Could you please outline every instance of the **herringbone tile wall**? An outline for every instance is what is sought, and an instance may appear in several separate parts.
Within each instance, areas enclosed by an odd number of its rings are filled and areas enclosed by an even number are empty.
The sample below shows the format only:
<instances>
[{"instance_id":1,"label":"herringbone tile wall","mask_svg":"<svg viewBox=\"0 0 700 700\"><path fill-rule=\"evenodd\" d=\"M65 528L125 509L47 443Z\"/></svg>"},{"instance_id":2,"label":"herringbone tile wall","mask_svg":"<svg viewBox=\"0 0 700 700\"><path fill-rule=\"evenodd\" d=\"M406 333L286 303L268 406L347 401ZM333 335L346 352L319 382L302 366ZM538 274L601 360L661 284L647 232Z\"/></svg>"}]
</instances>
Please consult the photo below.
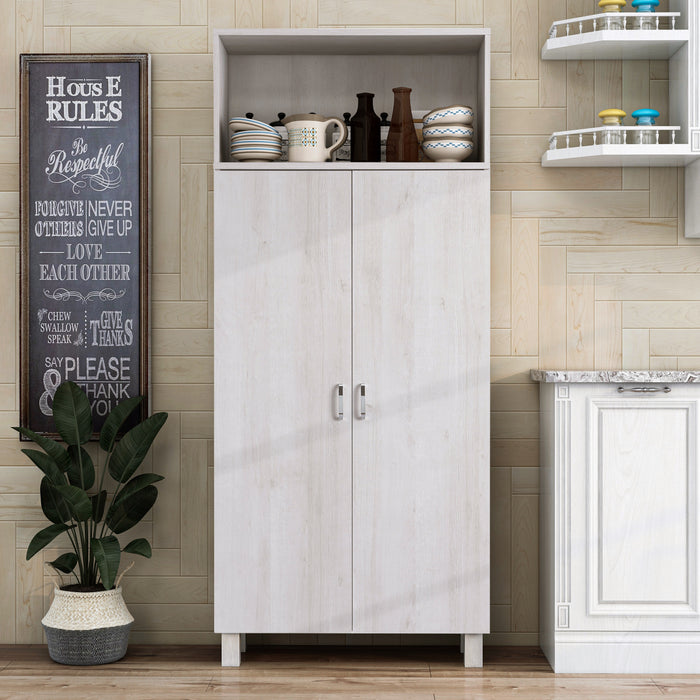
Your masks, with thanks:
<instances>
[{"instance_id":1,"label":"herringbone tile wall","mask_svg":"<svg viewBox=\"0 0 700 700\"><path fill-rule=\"evenodd\" d=\"M540 62L538 54L552 20L595 12L595 0L105 0L0 0L0 553L0 643L42 642L41 620L50 588L40 556L26 563L24 553L32 534L42 525L38 491L40 473L24 459L10 426L18 422L18 150L17 65L20 52L151 52L153 59L153 409L170 411L170 418L153 454L154 469L167 476L152 518L139 526L140 534L153 539L154 558L140 561L124 581L125 595L136 620L133 641L164 643L213 642L212 569L212 88L211 29L223 27L306 27L342 25L484 25L492 28L493 161L492 166L492 432L492 632L489 642L536 644L538 625L538 392L527 376L530 368L690 368L700 364L700 248L683 237L683 172L675 169L542 169L538 162L552 130L594 125L598 109L656 107L668 123L668 65L661 61Z\"/></svg>"}]
</instances>

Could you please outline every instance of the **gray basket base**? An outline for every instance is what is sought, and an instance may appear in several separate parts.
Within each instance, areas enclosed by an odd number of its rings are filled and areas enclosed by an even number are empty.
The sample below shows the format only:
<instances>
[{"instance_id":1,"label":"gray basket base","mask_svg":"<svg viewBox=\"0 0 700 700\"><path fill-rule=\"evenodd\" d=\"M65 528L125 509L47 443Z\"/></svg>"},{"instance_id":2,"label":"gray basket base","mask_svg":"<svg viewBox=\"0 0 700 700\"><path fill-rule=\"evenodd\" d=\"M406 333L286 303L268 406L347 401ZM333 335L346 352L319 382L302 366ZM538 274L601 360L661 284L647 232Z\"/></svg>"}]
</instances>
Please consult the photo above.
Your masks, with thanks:
<instances>
[{"instance_id":1,"label":"gray basket base","mask_svg":"<svg viewBox=\"0 0 700 700\"><path fill-rule=\"evenodd\" d=\"M65 630L43 626L46 633L50 658L56 662L68 665L97 665L109 663L119 660L124 656L127 650L129 633L132 622L126 625L88 630Z\"/></svg>"}]
</instances>

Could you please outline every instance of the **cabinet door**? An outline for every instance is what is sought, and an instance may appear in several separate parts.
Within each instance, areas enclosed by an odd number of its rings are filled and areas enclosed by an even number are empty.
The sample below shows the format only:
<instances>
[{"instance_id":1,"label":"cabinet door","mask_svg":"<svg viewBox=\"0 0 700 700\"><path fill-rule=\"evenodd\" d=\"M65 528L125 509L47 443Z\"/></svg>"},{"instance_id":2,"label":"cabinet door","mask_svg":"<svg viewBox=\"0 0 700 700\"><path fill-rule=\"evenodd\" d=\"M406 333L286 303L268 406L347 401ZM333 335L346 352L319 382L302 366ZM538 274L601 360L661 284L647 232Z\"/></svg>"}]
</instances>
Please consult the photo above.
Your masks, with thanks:
<instances>
[{"instance_id":1,"label":"cabinet door","mask_svg":"<svg viewBox=\"0 0 700 700\"><path fill-rule=\"evenodd\" d=\"M572 630L611 631L700 630L698 578L698 408L697 389L674 384L668 394L618 393L616 384L598 387L571 386L571 611L569 625Z\"/></svg>"},{"instance_id":2,"label":"cabinet door","mask_svg":"<svg viewBox=\"0 0 700 700\"><path fill-rule=\"evenodd\" d=\"M218 632L302 633L347 632L351 630L351 409L346 395L344 420L337 419L336 386L343 383L349 394L351 375L351 184L350 173L278 172L216 172L215 176L215 627Z\"/></svg>"},{"instance_id":3,"label":"cabinet door","mask_svg":"<svg viewBox=\"0 0 700 700\"><path fill-rule=\"evenodd\" d=\"M353 624L355 631L371 633L482 633L488 631L489 603L489 172L353 172L353 377L355 397L353 492ZM365 384L366 418L360 416L359 384Z\"/></svg>"}]
</instances>

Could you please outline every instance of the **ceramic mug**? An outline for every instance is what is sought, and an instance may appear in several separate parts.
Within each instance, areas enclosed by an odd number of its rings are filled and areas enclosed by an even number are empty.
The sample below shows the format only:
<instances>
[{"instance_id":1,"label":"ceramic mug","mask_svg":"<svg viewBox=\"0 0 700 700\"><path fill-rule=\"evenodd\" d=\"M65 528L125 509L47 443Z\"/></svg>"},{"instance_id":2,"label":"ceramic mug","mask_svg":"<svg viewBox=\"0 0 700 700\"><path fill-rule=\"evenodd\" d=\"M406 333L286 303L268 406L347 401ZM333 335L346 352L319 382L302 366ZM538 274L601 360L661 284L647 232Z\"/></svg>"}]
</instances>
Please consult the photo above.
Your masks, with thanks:
<instances>
[{"instance_id":1,"label":"ceramic mug","mask_svg":"<svg viewBox=\"0 0 700 700\"><path fill-rule=\"evenodd\" d=\"M286 117L283 121L288 133L288 158L290 162L324 162L330 159L331 155L343 145L347 138L348 131L346 126L342 120L335 118L328 118L314 114L299 114ZM326 130L331 123L339 126L341 130L341 138L330 147L326 147Z\"/></svg>"}]
</instances>

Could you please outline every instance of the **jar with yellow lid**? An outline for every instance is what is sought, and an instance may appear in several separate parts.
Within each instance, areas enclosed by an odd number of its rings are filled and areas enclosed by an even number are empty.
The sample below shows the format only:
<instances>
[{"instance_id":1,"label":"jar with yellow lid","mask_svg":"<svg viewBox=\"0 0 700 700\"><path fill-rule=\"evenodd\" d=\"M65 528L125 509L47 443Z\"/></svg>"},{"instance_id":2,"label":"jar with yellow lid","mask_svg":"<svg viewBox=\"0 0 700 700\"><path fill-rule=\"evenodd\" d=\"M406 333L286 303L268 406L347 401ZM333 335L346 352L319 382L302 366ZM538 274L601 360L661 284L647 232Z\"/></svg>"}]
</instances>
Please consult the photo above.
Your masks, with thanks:
<instances>
[{"instance_id":1,"label":"jar with yellow lid","mask_svg":"<svg viewBox=\"0 0 700 700\"><path fill-rule=\"evenodd\" d=\"M603 126L606 127L602 137L602 143L606 145L616 145L623 144L624 140L623 131L620 127L622 126L622 120L626 115L625 111L618 109L607 109L600 112L598 115L603 121Z\"/></svg>"},{"instance_id":2,"label":"jar with yellow lid","mask_svg":"<svg viewBox=\"0 0 700 700\"><path fill-rule=\"evenodd\" d=\"M598 5L608 16L603 21L603 28L611 30L624 30L624 23L622 18L618 16L622 8L627 4L625 0L599 0Z\"/></svg>"}]
</instances>

